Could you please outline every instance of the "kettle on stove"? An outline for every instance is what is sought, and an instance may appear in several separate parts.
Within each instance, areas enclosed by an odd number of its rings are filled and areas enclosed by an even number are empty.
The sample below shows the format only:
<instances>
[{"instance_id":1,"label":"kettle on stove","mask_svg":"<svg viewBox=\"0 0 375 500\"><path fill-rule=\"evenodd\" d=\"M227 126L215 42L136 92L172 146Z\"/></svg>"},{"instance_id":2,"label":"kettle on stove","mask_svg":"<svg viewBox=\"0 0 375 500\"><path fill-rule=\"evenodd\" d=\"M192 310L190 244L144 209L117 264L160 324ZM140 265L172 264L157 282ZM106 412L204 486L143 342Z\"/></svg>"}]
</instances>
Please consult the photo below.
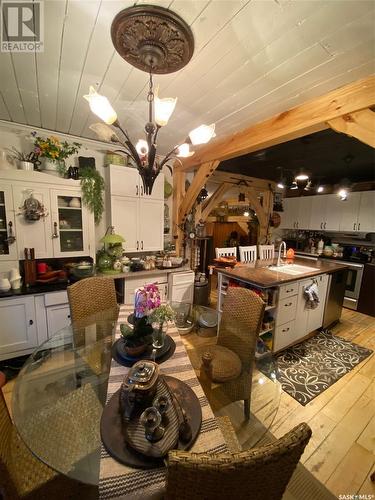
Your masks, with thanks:
<instances>
[{"instance_id":1,"label":"kettle on stove","mask_svg":"<svg viewBox=\"0 0 375 500\"><path fill-rule=\"evenodd\" d=\"M157 384L159 376L159 365L152 361L144 360L136 362L126 376L121 386L120 393L120 409L123 421L125 422L129 422L134 413L142 411L146 408L152 406L152 402L157 390Z\"/></svg>"}]
</instances>

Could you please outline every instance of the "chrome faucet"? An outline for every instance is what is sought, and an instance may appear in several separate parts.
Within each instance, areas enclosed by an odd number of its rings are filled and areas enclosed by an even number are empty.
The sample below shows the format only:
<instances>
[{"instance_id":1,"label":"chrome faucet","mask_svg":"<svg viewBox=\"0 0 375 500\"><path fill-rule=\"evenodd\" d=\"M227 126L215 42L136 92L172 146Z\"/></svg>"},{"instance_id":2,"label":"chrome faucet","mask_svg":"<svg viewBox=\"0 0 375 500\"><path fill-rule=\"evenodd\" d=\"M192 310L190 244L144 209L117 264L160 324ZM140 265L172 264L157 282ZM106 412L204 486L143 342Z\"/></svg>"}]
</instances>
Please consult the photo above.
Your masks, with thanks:
<instances>
[{"instance_id":1,"label":"chrome faucet","mask_svg":"<svg viewBox=\"0 0 375 500\"><path fill-rule=\"evenodd\" d=\"M281 266L281 252L283 246L284 248L284 252L283 257L286 258L286 242L284 241L282 241L279 246L278 253L277 265L278 267Z\"/></svg>"}]
</instances>

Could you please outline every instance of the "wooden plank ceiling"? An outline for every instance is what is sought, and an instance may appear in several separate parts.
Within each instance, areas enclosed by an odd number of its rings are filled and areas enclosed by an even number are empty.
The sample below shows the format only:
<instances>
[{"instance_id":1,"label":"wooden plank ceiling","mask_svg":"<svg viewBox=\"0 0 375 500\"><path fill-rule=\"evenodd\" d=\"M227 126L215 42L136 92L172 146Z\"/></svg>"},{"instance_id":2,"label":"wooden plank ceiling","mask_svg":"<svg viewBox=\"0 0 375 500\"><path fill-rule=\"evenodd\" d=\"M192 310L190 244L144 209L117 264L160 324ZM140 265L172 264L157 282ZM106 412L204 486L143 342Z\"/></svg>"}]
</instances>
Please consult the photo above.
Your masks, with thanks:
<instances>
[{"instance_id":1,"label":"wooden plank ceiling","mask_svg":"<svg viewBox=\"0 0 375 500\"><path fill-rule=\"evenodd\" d=\"M170 123L159 135L159 149L162 153L185 138L189 131L200 124L217 122L217 136L224 136L295 106L307 100L375 72L375 41L374 22L375 2L368 0L161 0L156 2L145 1L170 8L182 16L192 27L196 45L194 57L187 67L176 73L154 78L160 86L160 97L178 96L178 103ZM119 0L47 0L45 4L45 52L35 54L18 54L0 53L0 119L31 125L89 138L95 137L88 127L97 121L82 98L91 83L109 98L133 138L142 137L147 114L146 107L147 75L126 63L114 50L110 36L110 25L116 13L135 2Z\"/></svg>"}]
</instances>

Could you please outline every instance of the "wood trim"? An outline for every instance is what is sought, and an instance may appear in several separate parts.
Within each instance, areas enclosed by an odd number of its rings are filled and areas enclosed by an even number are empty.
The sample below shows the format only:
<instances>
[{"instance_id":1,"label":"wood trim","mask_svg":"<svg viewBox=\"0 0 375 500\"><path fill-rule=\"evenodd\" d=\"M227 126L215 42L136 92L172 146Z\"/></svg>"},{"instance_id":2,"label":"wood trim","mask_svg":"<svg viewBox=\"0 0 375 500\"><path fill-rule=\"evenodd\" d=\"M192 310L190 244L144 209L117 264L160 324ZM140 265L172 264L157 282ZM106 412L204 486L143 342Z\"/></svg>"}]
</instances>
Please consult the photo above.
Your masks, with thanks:
<instances>
[{"instance_id":1,"label":"wood trim","mask_svg":"<svg viewBox=\"0 0 375 500\"><path fill-rule=\"evenodd\" d=\"M188 214L192 208L200 191L208 179L216 169L219 164L219 161L213 161L202 164L197 171L188 190L182 201L181 205L179 209L179 215L178 219L180 224L184 222Z\"/></svg>"},{"instance_id":2,"label":"wood trim","mask_svg":"<svg viewBox=\"0 0 375 500\"><path fill-rule=\"evenodd\" d=\"M172 227L172 231L173 237L175 241L177 254L179 254L181 249L182 232L178 225L179 223L179 208L185 195L185 187L186 173L174 169L173 174L173 197L172 214L173 218Z\"/></svg>"},{"instance_id":3,"label":"wood trim","mask_svg":"<svg viewBox=\"0 0 375 500\"><path fill-rule=\"evenodd\" d=\"M201 217L203 221L206 221L210 213L220 202L223 198L226 192L234 186L229 183L222 183L217 189L210 197L204 205L203 204L202 210Z\"/></svg>"},{"instance_id":4,"label":"wood trim","mask_svg":"<svg viewBox=\"0 0 375 500\"><path fill-rule=\"evenodd\" d=\"M375 106L375 76L371 76L337 89L325 95L311 100L290 110L279 114L263 122L251 126L235 134L214 141L196 150L195 155L190 158L185 159L179 169L185 171L193 169L197 165L216 160L221 161L294 139L319 130L327 129L327 122L341 116Z\"/></svg>"},{"instance_id":5,"label":"wood trim","mask_svg":"<svg viewBox=\"0 0 375 500\"><path fill-rule=\"evenodd\" d=\"M375 113L369 109L362 109L364 110L346 114L340 117L330 120L327 122L330 127L337 132L346 134L353 137L370 146L375 148Z\"/></svg>"}]
</instances>

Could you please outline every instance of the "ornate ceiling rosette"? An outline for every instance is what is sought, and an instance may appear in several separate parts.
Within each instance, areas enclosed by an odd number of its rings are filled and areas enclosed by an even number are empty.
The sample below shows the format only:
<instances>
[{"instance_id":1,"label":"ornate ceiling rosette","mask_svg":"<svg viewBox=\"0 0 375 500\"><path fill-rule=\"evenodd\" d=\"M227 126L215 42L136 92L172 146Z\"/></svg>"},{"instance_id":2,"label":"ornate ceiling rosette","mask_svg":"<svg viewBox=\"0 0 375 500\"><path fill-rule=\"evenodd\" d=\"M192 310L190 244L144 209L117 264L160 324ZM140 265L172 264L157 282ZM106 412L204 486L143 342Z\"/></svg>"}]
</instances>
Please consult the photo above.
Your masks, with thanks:
<instances>
[{"instance_id":1,"label":"ornate ceiling rosette","mask_svg":"<svg viewBox=\"0 0 375 500\"><path fill-rule=\"evenodd\" d=\"M182 69L192 57L194 49L194 39L191 29L183 19L173 12L163 7L150 5L138 5L120 11L113 20L111 28L112 41L117 52L129 63L140 70L157 74L168 74Z\"/></svg>"}]
</instances>

